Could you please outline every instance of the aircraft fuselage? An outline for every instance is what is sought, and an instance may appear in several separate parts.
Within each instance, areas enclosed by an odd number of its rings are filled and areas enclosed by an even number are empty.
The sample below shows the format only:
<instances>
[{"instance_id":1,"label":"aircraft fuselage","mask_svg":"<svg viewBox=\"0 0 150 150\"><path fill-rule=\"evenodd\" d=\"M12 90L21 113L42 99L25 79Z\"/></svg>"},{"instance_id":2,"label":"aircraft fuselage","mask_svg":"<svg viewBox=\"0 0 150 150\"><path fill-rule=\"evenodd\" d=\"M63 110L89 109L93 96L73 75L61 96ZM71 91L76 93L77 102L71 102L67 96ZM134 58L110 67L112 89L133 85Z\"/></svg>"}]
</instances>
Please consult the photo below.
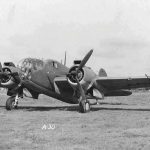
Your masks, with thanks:
<instances>
[{"instance_id":1,"label":"aircraft fuselage","mask_svg":"<svg viewBox=\"0 0 150 150\"><path fill-rule=\"evenodd\" d=\"M31 93L34 98L35 98L39 97L36 95L40 94L44 94L58 99L64 101L68 103L77 103L75 99L77 98L75 97L73 97L74 91L69 88L68 89L66 92L67 88L62 91L59 93L57 92L57 88L54 82L54 80L57 76L58 77L66 76L69 70L69 68L58 62L50 59L45 61L37 59L27 58L23 60L22 60L17 67L20 69L20 76L23 78L27 78L28 80L28 81L24 83L28 89ZM34 92L31 90L34 89Z\"/></svg>"}]
</instances>

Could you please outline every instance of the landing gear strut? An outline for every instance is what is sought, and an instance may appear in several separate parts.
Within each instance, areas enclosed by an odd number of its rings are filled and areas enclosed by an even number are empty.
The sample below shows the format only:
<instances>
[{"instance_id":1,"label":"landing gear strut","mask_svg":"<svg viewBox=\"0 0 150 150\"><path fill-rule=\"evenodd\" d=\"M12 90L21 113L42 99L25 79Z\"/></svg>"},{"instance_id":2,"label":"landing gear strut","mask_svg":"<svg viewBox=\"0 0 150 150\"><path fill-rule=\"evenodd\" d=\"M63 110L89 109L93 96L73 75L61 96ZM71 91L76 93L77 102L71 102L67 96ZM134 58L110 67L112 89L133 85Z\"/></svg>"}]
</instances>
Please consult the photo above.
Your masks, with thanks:
<instances>
[{"instance_id":1,"label":"landing gear strut","mask_svg":"<svg viewBox=\"0 0 150 150\"><path fill-rule=\"evenodd\" d=\"M9 110L16 109L18 105L18 98L19 100L18 93L16 96L12 96L7 99L6 104L6 109Z\"/></svg>"},{"instance_id":2,"label":"landing gear strut","mask_svg":"<svg viewBox=\"0 0 150 150\"><path fill-rule=\"evenodd\" d=\"M85 113L90 111L90 105L89 101L85 100L81 100L79 103L79 108L81 113Z\"/></svg>"}]
</instances>

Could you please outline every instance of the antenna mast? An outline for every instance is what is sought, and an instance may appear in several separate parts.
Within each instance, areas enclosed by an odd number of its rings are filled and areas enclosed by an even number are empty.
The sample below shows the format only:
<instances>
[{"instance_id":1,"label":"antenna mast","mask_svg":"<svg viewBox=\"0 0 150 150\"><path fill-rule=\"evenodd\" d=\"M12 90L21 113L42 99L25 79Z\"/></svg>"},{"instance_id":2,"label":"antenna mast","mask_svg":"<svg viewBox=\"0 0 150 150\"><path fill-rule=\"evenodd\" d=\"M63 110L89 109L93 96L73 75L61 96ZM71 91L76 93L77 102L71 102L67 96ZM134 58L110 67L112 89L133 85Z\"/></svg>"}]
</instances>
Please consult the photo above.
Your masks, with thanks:
<instances>
[{"instance_id":1,"label":"antenna mast","mask_svg":"<svg viewBox=\"0 0 150 150\"><path fill-rule=\"evenodd\" d=\"M65 53L64 64L66 67L66 50Z\"/></svg>"}]
</instances>

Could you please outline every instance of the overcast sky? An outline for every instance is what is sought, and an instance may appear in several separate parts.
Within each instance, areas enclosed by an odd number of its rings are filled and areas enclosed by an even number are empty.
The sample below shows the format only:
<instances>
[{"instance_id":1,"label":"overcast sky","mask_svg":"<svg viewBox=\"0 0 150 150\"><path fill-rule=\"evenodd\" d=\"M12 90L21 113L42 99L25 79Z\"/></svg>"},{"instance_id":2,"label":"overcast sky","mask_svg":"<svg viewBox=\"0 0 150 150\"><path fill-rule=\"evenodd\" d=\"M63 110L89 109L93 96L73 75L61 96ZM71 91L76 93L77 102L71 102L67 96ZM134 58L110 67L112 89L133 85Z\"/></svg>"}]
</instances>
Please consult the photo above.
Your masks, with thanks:
<instances>
[{"instance_id":1,"label":"overcast sky","mask_svg":"<svg viewBox=\"0 0 150 150\"><path fill-rule=\"evenodd\" d=\"M49 58L55 59L59 61L64 58L65 51L67 51L67 64L70 68L74 59L82 59L87 52L91 49L95 50L87 65L93 68L93 70L97 72L101 67L105 68L109 76L114 76L143 75L146 73L150 75L150 1L146 0L129 0L131 1L123 0L0 0L0 59L2 62L7 61L12 61L16 63L21 59L25 57L32 57L48 59Z\"/></svg>"}]
</instances>

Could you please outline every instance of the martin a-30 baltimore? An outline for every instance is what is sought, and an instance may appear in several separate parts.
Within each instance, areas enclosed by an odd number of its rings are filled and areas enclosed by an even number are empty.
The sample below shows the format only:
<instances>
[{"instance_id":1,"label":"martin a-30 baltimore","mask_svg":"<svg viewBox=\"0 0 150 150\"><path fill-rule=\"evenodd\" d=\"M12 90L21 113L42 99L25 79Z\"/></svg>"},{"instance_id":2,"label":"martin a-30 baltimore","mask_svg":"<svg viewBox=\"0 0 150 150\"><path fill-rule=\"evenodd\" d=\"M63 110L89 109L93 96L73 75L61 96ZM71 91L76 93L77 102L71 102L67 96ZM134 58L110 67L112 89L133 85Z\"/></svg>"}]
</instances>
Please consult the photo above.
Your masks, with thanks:
<instances>
[{"instance_id":1,"label":"martin a-30 baltimore","mask_svg":"<svg viewBox=\"0 0 150 150\"><path fill-rule=\"evenodd\" d=\"M90 50L81 61L74 61L74 65L70 68L66 67L66 65L54 60L43 60L32 58L26 58L19 62L20 63L16 66L11 62L5 62L3 66L0 63L0 87L8 88L7 95L11 97L9 97L6 102L6 109L9 110L17 108L18 104L18 100L24 96L23 92L26 88L31 94L34 99L38 99L39 94L44 94L70 104L79 104L79 111L83 113L90 111L90 103L89 99L95 99L97 100L102 99L106 96L127 96L133 94L129 89L136 88L141 88L150 87L150 78L146 75L142 77L133 77L135 78L127 77L122 78L120 77L108 77L104 69L100 69L99 73L97 74L89 67L85 66L87 62L91 56L94 50Z\"/></svg>"}]
</instances>

